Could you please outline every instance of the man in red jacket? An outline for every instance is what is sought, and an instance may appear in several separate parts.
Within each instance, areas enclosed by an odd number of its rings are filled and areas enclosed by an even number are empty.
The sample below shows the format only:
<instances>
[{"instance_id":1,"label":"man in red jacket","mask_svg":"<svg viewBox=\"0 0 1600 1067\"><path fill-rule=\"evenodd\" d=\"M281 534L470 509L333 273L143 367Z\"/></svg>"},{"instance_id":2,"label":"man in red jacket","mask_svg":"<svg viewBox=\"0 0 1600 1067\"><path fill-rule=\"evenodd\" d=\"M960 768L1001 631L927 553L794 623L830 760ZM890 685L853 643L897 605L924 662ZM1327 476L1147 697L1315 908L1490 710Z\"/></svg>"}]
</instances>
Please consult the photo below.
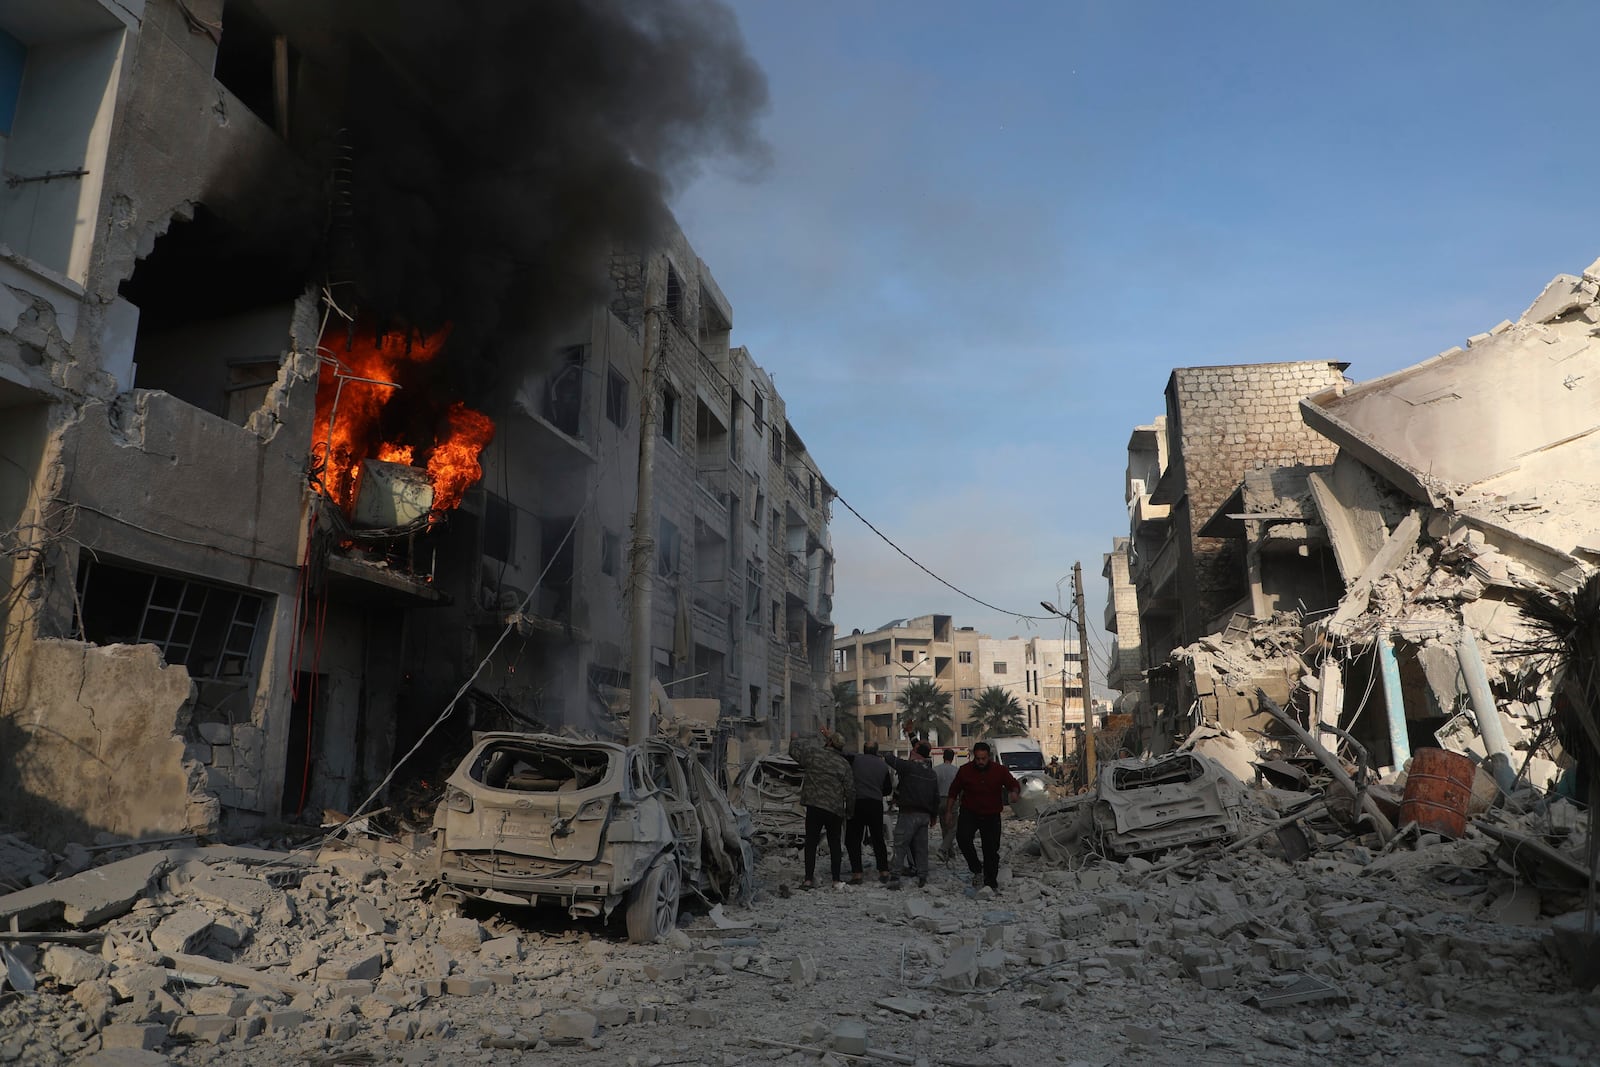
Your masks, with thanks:
<instances>
[{"instance_id":1,"label":"man in red jacket","mask_svg":"<svg viewBox=\"0 0 1600 1067\"><path fill-rule=\"evenodd\" d=\"M973 885L982 884L998 892L997 878L999 861L1000 820L1005 797L1014 802L1020 797L1020 784L1007 768L993 760L989 744L980 741L972 747L972 759L960 768L952 782L945 801L944 822L948 824L957 803L960 809L956 827L957 842L973 876ZM974 845L974 837L981 833L983 853L981 866Z\"/></svg>"}]
</instances>

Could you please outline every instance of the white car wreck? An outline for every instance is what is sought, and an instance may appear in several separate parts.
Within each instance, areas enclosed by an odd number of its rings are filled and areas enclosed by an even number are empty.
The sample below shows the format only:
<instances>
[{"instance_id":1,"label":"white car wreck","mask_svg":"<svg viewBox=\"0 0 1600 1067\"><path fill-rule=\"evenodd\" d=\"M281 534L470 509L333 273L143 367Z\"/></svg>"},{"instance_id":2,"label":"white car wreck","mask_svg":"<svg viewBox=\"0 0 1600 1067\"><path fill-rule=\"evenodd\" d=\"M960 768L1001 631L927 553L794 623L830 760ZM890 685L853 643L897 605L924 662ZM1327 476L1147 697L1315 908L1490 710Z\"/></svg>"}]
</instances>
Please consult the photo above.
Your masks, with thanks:
<instances>
[{"instance_id":1,"label":"white car wreck","mask_svg":"<svg viewBox=\"0 0 1600 1067\"><path fill-rule=\"evenodd\" d=\"M1238 781L1216 762L1196 753L1174 752L1152 760L1126 759L1111 761L1101 768L1094 790L1045 807L1039 811L1035 834L1047 861L1065 863L1092 845L1095 850L1119 858L1226 841L1238 834L1242 789Z\"/></svg>"},{"instance_id":2,"label":"white car wreck","mask_svg":"<svg viewBox=\"0 0 1600 1067\"><path fill-rule=\"evenodd\" d=\"M482 736L452 774L435 815L439 878L453 892L487 901L518 905L560 905L573 917L608 917L621 905L630 941L652 941L674 927L684 886L710 901L741 902L749 896L753 866L748 817L734 808L709 774L685 749L657 739L638 746L541 734L495 733Z\"/></svg>"}]
</instances>

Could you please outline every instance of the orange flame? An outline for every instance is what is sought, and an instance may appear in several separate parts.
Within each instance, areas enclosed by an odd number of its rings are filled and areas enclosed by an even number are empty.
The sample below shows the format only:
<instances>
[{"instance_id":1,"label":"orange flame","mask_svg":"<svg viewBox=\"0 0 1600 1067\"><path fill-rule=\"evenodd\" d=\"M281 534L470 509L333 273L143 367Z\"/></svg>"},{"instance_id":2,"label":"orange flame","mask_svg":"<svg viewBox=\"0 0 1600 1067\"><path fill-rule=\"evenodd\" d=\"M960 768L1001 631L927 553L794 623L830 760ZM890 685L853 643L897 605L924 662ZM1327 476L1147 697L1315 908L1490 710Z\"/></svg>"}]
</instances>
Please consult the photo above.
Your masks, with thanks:
<instances>
[{"instance_id":1,"label":"orange flame","mask_svg":"<svg viewBox=\"0 0 1600 1067\"><path fill-rule=\"evenodd\" d=\"M434 488L434 510L457 508L465 491L482 477L479 456L494 434L494 424L486 415L433 394L419 370L438 356L448 335L447 328L429 336L416 332L361 333L348 341L341 331L330 331L322 350L339 361L337 365L324 361L320 372L313 437L313 453L326 455L321 479L326 495L347 513L354 511L361 461L372 458L400 464L425 466Z\"/></svg>"}]
</instances>

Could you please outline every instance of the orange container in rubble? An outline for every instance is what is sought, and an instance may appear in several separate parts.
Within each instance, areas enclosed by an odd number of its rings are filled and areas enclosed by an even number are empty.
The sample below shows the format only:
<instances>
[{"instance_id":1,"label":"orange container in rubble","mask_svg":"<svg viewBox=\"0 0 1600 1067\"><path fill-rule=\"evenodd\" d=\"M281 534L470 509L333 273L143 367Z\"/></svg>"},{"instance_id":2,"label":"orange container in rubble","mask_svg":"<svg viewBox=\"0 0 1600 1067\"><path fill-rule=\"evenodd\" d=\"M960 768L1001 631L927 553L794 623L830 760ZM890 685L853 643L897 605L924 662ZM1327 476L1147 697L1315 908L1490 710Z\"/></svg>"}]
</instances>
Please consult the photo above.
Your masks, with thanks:
<instances>
[{"instance_id":1,"label":"orange container in rubble","mask_svg":"<svg viewBox=\"0 0 1600 1067\"><path fill-rule=\"evenodd\" d=\"M1399 814L1401 826L1415 821L1422 831L1437 833L1452 840L1464 836L1467 815L1476 769L1474 762L1466 756L1438 748L1422 748L1415 751L1408 770Z\"/></svg>"}]
</instances>

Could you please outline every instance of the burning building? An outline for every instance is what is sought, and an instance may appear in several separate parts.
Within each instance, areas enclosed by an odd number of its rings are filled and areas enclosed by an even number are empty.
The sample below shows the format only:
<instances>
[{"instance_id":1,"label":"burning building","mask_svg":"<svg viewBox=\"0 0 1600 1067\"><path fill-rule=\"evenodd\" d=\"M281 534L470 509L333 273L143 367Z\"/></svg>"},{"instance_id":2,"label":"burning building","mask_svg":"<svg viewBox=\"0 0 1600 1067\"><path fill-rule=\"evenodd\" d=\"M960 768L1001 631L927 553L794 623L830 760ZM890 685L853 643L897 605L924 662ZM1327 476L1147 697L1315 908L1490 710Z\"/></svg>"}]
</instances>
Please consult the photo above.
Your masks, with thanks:
<instances>
[{"instance_id":1,"label":"burning building","mask_svg":"<svg viewBox=\"0 0 1600 1067\"><path fill-rule=\"evenodd\" d=\"M765 90L727 14L714 4L665 4L647 19L607 0L530 5L201 0L20 0L0 10L0 562L0 811L42 841L230 831L359 804L458 701L450 726L600 723L627 677L625 585L643 348L643 278L655 271L670 296L661 348L662 521L638 543L658 556L654 674L667 684L682 678L743 716L809 681L790 643L826 625L826 491L782 418L749 416L760 371L727 341L732 312L664 207L670 182L707 153L761 154L753 123ZM787 604L791 580L762 582L767 509L806 495L811 502L782 523L770 567L799 559L810 571L782 625L766 612L767 590Z\"/></svg>"}]
</instances>

